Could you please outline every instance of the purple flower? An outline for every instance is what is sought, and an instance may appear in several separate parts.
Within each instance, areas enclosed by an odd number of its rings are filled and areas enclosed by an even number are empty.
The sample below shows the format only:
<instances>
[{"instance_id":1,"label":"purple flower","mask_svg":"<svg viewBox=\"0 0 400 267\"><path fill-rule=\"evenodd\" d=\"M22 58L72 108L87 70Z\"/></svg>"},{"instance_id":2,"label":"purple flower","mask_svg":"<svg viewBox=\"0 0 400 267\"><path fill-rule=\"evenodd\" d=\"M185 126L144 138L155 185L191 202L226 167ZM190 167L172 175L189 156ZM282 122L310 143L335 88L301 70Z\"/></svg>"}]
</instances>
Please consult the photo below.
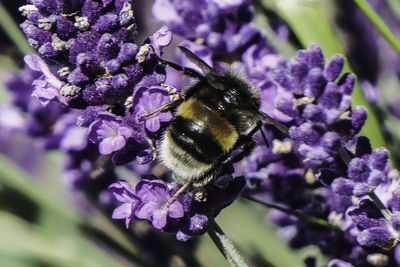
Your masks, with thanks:
<instances>
[{"instance_id":1,"label":"purple flower","mask_svg":"<svg viewBox=\"0 0 400 267\"><path fill-rule=\"evenodd\" d=\"M380 199L381 203L379 209L375 202L368 199L363 199L358 206L349 211L349 215L357 227L356 236L357 234L357 241L364 246L370 246L381 247L386 249L395 247L399 243L400 237L400 226L399 205L400 201L397 177L389 174L385 181L376 186L373 191L375 195L375 197ZM379 168L382 168L383 164L378 164ZM382 160L386 156L380 157Z\"/></svg>"},{"instance_id":2,"label":"purple flower","mask_svg":"<svg viewBox=\"0 0 400 267\"><path fill-rule=\"evenodd\" d=\"M150 88L142 87L136 90L133 96L133 116L137 119L142 116L144 116L156 110L170 102L170 99L167 91L159 86L151 86ZM168 122L172 120L172 115L170 111L163 111L165 112L160 112L150 117L143 119L146 128L151 132L157 132L161 126L161 122Z\"/></svg>"},{"instance_id":3,"label":"purple flower","mask_svg":"<svg viewBox=\"0 0 400 267\"><path fill-rule=\"evenodd\" d=\"M125 218L127 228L129 222L134 216L141 219L145 219L151 222L156 229L163 229L167 224L168 218L176 219L184 217L184 212L182 204L177 199L168 205L167 204L171 198L171 194L167 184L160 180L149 180L143 179L137 183L134 190L131 187L126 181L119 181L111 185L109 188L119 202L124 203L114 210L113 217L115 219L121 219Z\"/></svg>"},{"instance_id":4,"label":"purple flower","mask_svg":"<svg viewBox=\"0 0 400 267\"><path fill-rule=\"evenodd\" d=\"M121 205L114 209L112 216L113 219L125 219L126 228L128 228L130 221L134 218L135 212L139 203L139 198L136 196L134 191L130 184L123 180L119 180L109 186L109 189L117 200L118 201L123 203Z\"/></svg>"},{"instance_id":5,"label":"purple flower","mask_svg":"<svg viewBox=\"0 0 400 267\"><path fill-rule=\"evenodd\" d=\"M106 113L102 113L97 116L97 118L89 127L89 131L88 138L94 143L99 143L99 152L104 155L110 154L115 151L119 150L125 146L127 139L131 136L133 132L131 128L121 125L121 120L117 117L111 114Z\"/></svg>"},{"instance_id":6,"label":"purple flower","mask_svg":"<svg viewBox=\"0 0 400 267\"><path fill-rule=\"evenodd\" d=\"M88 139L88 129L80 126L76 125L77 118L79 113L75 112L70 112L62 115L53 126L53 136L60 136L60 141L59 146L61 150L69 151L71 150L76 151L80 151L84 149L87 145Z\"/></svg>"},{"instance_id":7,"label":"purple flower","mask_svg":"<svg viewBox=\"0 0 400 267\"><path fill-rule=\"evenodd\" d=\"M390 222L386 221L381 212L371 200L365 199L359 205L359 207L350 211L349 214L354 222L356 223L359 230L357 236L357 240L361 245L366 246L376 246L386 248L391 248L397 245L400 236L399 233L394 230Z\"/></svg>"},{"instance_id":8,"label":"purple flower","mask_svg":"<svg viewBox=\"0 0 400 267\"><path fill-rule=\"evenodd\" d=\"M162 49L170 44L172 40L172 32L170 31L169 30L167 26L163 26L149 38L152 46L157 56L161 56L161 53Z\"/></svg>"},{"instance_id":9,"label":"purple flower","mask_svg":"<svg viewBox=\"0 0 400 267\"><path fill-rule=\"evenodd\" d=\"M218 181L219 184L210 184L205 187L207 198L202 201L195 198L192 192L184 192L176 199L170 203L172 197L182 186L176 183L166 183L158 179L152 180L141 179L136 185L134 190L124 190L116 192L115 189L121 187L121 182L116 183L110 187L114 195L119 194L117 200L127 205L120 205L114 213L117 214L114 218L131 220L133 216L140 219L144 219L152 223L153 227L163 231L175 233L178 240L183 241L187 241L191 236L202 234L207 230L208 216L215 216L225 207L234 201L242 190L245 184L244 177L238 177L234 179L225 179L222 177L218 180L224 180L225 182ZM122 181L122 185L126 188L126 182Z\"/></svg>"},{"instance_id":10,"label":"purple flower","mask_svg":"<svg viewBox=\"0 0 400 267\"><path fill-rule=\"evenodd\" d=\"M135 188L137 196L141 199L141 204L136 211L135 214L138 218L142 219L146 219L152 222L152 225L157 229L161 229L165 227L167 223L167 217L174 218L180 218L184 216L183 206L180 202L176 200L169 204L167 208L167 204L171 197L170 192L166 183L161 181L157 181L141 180L136 186Z\"/></svg>"},{"instance_id":11,"label":"purple flower","mask_svg":"<svg viewBox=\"0 0 400 267\"><path fill-rule=\"evenodd\" d=\"M64 83L57 78L54 74L52 74L49 68L45 62L38 56L34 54L29 54L24 57L25 62L31 69L42 73L43 75L38 79L33 82L34 88L35 88L32 94L33 96L37 97L40 102L44 106L48 105L50 101L56 98L60 102L66 104L66 98L60 95L60 91L64 84Z\"/></svg>"},{"instance_id":12,"label":"purple flower","mask_svg":"<svg viewBox=\"0 0 400 267\"><path fill-rule=\"evenodd\" d=\"M7 72L2 75L1 79L4 83L5 86L9 92L12 99L13 105L19 108L24 112L28 111L28 107L32 101L31 100L32 90L34 89L32 85L33 81L37 79L41 76L41 73L33 70L26 65L23 69L15 73L11 72Z\"/></svg>"}]
</instances>

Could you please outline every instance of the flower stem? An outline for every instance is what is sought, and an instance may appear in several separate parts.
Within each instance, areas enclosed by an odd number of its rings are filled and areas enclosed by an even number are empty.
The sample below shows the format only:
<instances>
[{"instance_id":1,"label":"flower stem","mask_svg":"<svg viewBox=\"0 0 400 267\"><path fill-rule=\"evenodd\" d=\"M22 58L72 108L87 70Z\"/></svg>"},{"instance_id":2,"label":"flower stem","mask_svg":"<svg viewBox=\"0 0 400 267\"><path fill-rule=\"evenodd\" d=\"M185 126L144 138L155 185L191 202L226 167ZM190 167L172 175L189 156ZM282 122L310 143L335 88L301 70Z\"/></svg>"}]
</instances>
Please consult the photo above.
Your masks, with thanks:
<instances>
[{"instance_id":1,"label":"flower stem","mask_svg":"<svg viewBox=\"0 0 400 267\"><path fill-rule=\"evenodd\" d=\"M209 218L208 227L208 234L211 238L220 251L224 256L232 267L248 267L248 266L244 259L236 248L231 240L229 240L222 230L215 221L214 218Z\"/></svg>"},{"instance_id":2,"label":"flower stem","mask_svg":"<svg viewBox=\"0 0 400 267\"><path fill-rule=\"evenodd\" d=\"M367 18L369 19L374 26L388 42L395 50L399 55L400 53L400 42L385 23L381 18L373 9L367 2L366 0L354 0L354 1Z\"/></svg>"},{"instance_id":3,"label":"flower stem","mask_svg":"<svg viewBox=\"0 0 400 267\"><path fill-rule=\"evenodd\" d=\"M337 225L332 224L325 220L320 218L305 214L295 210L286 208L272 203L263 202L251 196L245 195L244 194L244 198L251 201L261 204L269 208L277 209L278 210L290 215L292 215L298 218L309 222L317 225L332 229L337 231L344 232L345 232L344 229Z\"/></svg>"}]
</instances>

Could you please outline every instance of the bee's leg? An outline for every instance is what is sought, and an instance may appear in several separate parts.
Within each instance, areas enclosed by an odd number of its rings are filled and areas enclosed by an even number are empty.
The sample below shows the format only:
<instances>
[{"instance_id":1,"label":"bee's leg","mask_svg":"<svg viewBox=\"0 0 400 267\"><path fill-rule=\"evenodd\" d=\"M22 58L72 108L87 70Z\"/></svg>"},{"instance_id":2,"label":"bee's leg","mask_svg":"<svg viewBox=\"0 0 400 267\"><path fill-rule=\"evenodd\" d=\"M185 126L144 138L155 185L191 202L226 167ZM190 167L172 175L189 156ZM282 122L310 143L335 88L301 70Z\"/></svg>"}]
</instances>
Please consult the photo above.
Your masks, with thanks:
<instances>
[{"instance_id":1,"label":"bee's leg","mask_svg":"<svg viewBox=\"0 0 400 267\"><path fill-rule=\"evenodd\" d=\"M241 160L252 152L256 145L256 143L253 138L253 135L259 130L260 130L265 143L266 143L267 147L269 147L269 143L263 131L262 130L263 123L260 121L258 121L256 126L246 135L242 135L240 136L238 141L234 148L234 149L238 148L242 145L241 152L237 153L238 154L228 156L228 157L224 162L224 164L237 162Z\"/></svg>"},{"instance_id":2,"label":"bee's leg","mask_svg":"<svg viewBox=\"0 0 400 267\"><path fill-rule=\"evenodd\" d=\"M170 198L166 204L164 204L164 208L166 208L167 209L167 213L168 215L168 210L169 207L172 203L174 201L190 187L192 183L192 181L190 181L186 183Z\"/></svg>"},{"instance_id":3,"label":"bee's leg","mask_svg":"<svg viewBox=\"0 0 400 267\"><path fill-rule=\"evenodd\" d=\"M156 148L153 140L147 137L146 139L149 146L152 151L152 160L155 160L157 157L157 150Z\"/></svg>"},{"instance_id":4,"label":"bee's leg","mask_svg":"<svg viewBox=\"0 0 400 267\"><path fill-rule=\"evenodd\" d=\"M231 155L222 163L227 164L235 163L241 160L252 152L256 145L256 143L251 137L243 146L240 152L236 154L232 155Z\"/></svg>"},{"instance_id":5,"label":"bee's leg","mask_svg":"<svg viewBox=\"0 0 400 267\"><path fill-rule=\"evenodd\" d=\"M147 118L155 115L161 112L167 111L181 104L184 100L182 97L180 97L175 100L172 101L156 110L143 116L139 116L138 119L139 121L145 118Z\"/></svg>"}]
</instances>

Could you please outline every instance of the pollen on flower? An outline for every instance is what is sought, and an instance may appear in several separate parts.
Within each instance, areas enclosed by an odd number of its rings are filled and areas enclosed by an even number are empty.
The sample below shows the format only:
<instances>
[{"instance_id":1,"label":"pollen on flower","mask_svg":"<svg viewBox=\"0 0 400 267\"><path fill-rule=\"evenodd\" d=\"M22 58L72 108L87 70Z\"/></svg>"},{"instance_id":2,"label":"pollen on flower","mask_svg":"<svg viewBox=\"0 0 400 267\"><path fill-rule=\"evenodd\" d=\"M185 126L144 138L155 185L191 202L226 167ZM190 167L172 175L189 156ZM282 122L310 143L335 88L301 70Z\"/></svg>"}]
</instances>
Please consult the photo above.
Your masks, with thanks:
<instances>
[{"instance_id":1,"label":"pollen on flower","mask_svg":"<svg viewBox=\"0 0 400 267\"><path fill-rule=\"evenodd\" d=\"M34 11L38 11L38 8L34 5L26 5L19 7L18 11L22 12L23 17L24 16L28 16L30 12Z\"/></svg>"},{"instance_id":2,"label":"pollen on flower","mask_svg":"<svg viewBox=\"0 0 400 267\"><path fill-rule=\"evenodd\" d=\"M147 56L152 49L150 44L147 44L140 46L139 51L136 55L136 59L138 63L144 62Z\"/></svg>"},{"instance_id":3,"label":"pollen on flower","mask_svg":"<svg viewBox=\"0 0 400 267\"><path fill-rule=\"evenodd\" d=\"M78 28L78 29L83 31L88 29L90 26L88 19L88 17L84 16L85 17L75 16L75 21L74 26Z\"/></svg>"},{"instance_id":4,"label":"pollen on flower","mask_svg":"<svg viewBox=\"0 0 400 267\"><path fill-rule=\"evenodd\" d=\"M76 95L80 91L80 87L74 85L66 84L61 88L60 93L60 95L63 96L68 97L72 97Z\"/></svg>"}]
</instances>

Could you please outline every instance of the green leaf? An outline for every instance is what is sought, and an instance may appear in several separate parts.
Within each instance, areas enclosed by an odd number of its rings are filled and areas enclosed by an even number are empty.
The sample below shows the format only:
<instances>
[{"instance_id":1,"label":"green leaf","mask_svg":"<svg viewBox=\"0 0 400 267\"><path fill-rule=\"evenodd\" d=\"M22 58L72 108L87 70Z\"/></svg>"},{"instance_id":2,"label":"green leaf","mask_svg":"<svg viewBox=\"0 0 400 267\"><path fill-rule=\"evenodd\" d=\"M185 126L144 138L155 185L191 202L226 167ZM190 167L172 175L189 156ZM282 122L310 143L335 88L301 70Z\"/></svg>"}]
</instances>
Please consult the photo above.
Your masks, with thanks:
<instances>
[{"instance_id":1,"label":"green leaf","mask_svg":"<svg viewBox=\"0 0 400 267\"><path fill-rule=\"evenodd\" d=\"M386 40L399 55L400 53L400 42L383 20L374 10L369 4L367 1L363 0L353 0L364 14L370 21L374 26Z\"/></svg>"},{"instance_id":2,"label":"green leaf","mask_svg":"<svg viewBox=\"0 0 400 267\"><path fill-rule=\"evenodd\" d=\"M339 54L345 55L344 50L325 12L322 7L322 1L306 0L261 0L261 4L268 6L270 9L272 4L276 11L288 24L296 36L300 41L304 48L309 46L313 42L317 42L320 46L326 58L329 60L332 55ZM361 134L368 136L373 147L378 147L387 146L382 134L380 125L369 104L363 96L358 83L353 94L353 106L362 105L366 107L368 111L368 119L362 130ZM347 62L344 68L344 72L353 72Z\"/></svg>"}]
</instances>

